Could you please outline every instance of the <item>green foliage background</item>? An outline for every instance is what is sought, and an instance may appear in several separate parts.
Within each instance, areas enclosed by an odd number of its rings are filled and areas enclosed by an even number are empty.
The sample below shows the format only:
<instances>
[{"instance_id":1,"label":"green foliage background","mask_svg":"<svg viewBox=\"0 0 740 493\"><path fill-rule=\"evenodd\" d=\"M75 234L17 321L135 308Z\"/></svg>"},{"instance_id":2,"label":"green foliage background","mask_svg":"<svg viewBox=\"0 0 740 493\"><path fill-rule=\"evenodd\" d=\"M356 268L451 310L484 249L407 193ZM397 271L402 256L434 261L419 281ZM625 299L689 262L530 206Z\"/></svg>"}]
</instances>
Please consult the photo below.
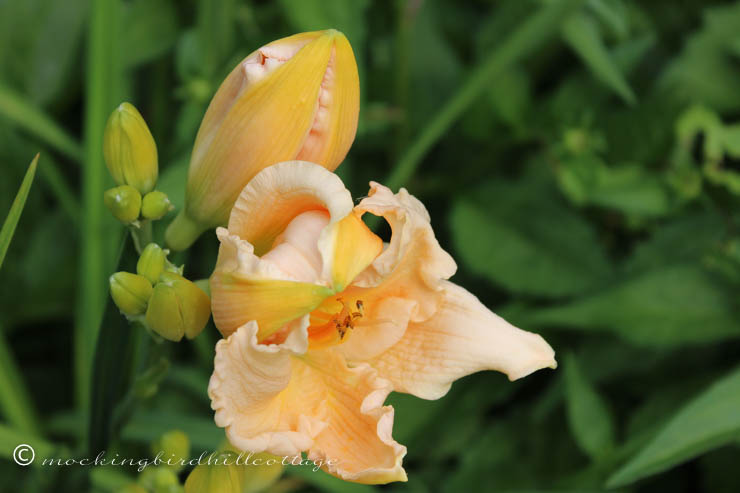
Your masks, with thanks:
<instances>
[{"instance_id":1,"label":"green foliage background","mask_svg":"<svg viewBox=\"0 0 740 493\"><path fill-rule=\"evenodd\" d=\"M5 218L32 157L41 150L36 179L0 274L0 485L2 491L115 491L136 477L133 468L19 467L10 458L17 443L33 443L39 456L84 457L100 442L125 457L144 457L159 434L175 427L188 433L194 451L216 449L224 434L213 423L206 391L217 332L211 324L195 343L168 344L162 356L149 347L137 363L120 368L122 348L138 337L105 317L107 276L115 270L123 233L102 208L102 191L112 184L102 163L101 142L105 118L124 99L139 107L158 142L161 167L160 186L180 208L190 150L204 110L221 80L239 60L264 43L300 31L334 27L346 33L355 49L362 83L362 112L357 140L339 172L356 197L364 195L370 179L407 188L428 206L440 242L460 263L454 280L477 294L491 308L520 327L541 333L555 349L561 367L510 384L500 373L475 374L456 383L447 397L431 403L402 395L390 396L396 411L395 437L410 448L405 462L410 482L383 487L383 491L672 491L740 492L740 296L740 2L589 0L397 0L176 1L172 0L0 0L0 216ZM272 491L368 491L373 488L339 482L325 475L290 467ZM217 249L215 235L205 235L180 261L192 279L208 277ZM119 382L117 375L129 367L146 374Z\"/></svg>"}]
</instances>

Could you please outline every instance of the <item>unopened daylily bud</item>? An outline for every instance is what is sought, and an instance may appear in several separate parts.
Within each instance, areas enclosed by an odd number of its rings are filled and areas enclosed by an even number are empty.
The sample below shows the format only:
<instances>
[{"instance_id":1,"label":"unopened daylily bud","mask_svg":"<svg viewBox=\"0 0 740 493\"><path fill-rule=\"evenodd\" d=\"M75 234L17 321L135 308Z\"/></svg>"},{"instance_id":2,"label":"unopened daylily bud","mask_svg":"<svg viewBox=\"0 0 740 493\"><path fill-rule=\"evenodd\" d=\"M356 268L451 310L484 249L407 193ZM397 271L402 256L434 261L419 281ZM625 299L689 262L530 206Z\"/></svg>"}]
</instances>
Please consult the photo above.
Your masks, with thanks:
<instances>
[{"instance_id":1,"label":"unopened daylily bud","mask_svg":"<svg viewBox=\"0 0 740 493\"><path fill-rule=\"evenodd\" d=\"M207 294L192 282L177 274L170 272L164 272L155 286L146 311L146 322L149 328L164 338L175 342L181 340L184 334L189 340L196 337L205 326L210 315L210 300Z\"/></svg>"},{"instance_id":2,"label":"unopened daylily bud","mask_svg":"<svg viewBox=\"0 0 740 493\"><path fill-rule=\"evenodd\" d=\"M177 430L173 430L163 434L156 442L152 444L152 453L156 455L162 453L164 461L169 461L172 468L176 471L180 470L184 465L183 461L187 461L190 453L190 442L188 437L183 431Z\"/></svg>"},{"instance_id":3,"label":"unopened daylily bud","mask_svg":"<svg viewBox=\"0 0 740 493\"><path fill-rule=\"evenodd\" d=\"M169 199L166 194L158 190L154 190L143 197L141 209L141 214L145 219L155 220L159 219L166 215L173 207Z\"/></svg>"},{"instance_id":4,"label":"unopened daylily bud","mask_svg":"<svg viewBox=\"0 0 740 493\"><path fill-rule=\"evenodd\" d=\"M343 161L355 137L359 112L359 80L353 51L346 37L338 31L332 29L294 35L265 45L244 59L227 77L213 98L199 129L192 154L187 182L185 206L165 234L168 246L176 251L186 248L205 230L226 223L231 209L244 186L262 169L279 162L298 159L317 163L332 171Z\"/></svg>"},{"instance_id":5,"label":"unopened daylily bud","mask_svg":"<svg viewBox=\"0 0 740 493\"><path fill-rule=\"evenodd\" d=\"M164 250L155 243L150 243L143 250L137 264L137 273L146 278L153 284L157 282L164 271L166 266L166 254Z\"/></svg>"},{"instance_id":6,"label":"unopened daylily bud","mask_svg":"<svg viewBox=\"0 0 740 493\"><path fill-rule=\"evenodd\" d=\"M144 314L147 308L147 304L153 292L152 286L148 280L144 277L139 275L126 272L118 272L109 277L111 296L119 310L126 315L132 317Z\"/></svg>"},{"instance_id":7,"label":"unopened daylily bud","mask_svg":"<svg viewBox=\"0 0 740 493\"><path fill-rule=\"evenodd\" d=\"M141 195L135 188L127 185L123 185L118 187L112 188L104 192L104 203L116 219L126 224L133 222L138 218L140 213L142 200Z\"/></svg>"},{"instance_id":8,"label":"unopened daylily bud","mask_svg":"<svg viewBox=\"0 0 740 493\"><path fill-rule=\"evenodd\" d=\"M225 451L211 457L209 462L205 462L195 467L189 475L184 485L185 493L243 493L245 480L248 473L247 468L237 462L239 455L230 451Z\"/></svg>"},{"instance_id":9,"label":"unopened daylily bud","mask_svg":"<svg viewBox=\"0 0 740 493\"><path fill-rule=\"evenodd\" d=\"M120 185L129 185L135 188L143 195L154 189L158 175L158 164L156 144L143 118L134 106L124 102L113 111L109 118L104 132L103 151L106 164L116 183Z\"/></svg>"}]
</instances>

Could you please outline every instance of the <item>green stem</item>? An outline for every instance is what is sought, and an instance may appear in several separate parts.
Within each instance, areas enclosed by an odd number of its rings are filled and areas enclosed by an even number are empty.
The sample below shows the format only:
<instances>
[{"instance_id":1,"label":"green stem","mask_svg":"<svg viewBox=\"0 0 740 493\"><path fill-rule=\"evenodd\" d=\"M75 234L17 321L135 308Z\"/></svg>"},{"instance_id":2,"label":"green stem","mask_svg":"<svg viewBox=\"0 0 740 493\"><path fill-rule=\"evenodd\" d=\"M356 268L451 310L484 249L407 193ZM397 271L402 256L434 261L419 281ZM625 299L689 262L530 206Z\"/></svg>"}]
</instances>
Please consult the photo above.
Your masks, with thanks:
<instances>
[{"instance_id":1,"label":"green stem","mask_svg":"<svg viewBox=\"0 0 740 493\"><path fill-rule=\"evenodd\" d=\"M489 88L493 77L512 64L528 55L559 32L561 22L581 4L584 0L557 0L549 2L520 26L472 72L465 83L422 130L416 139L403 155L385 183L390 189L395 189L405 184L412 177L425 155L475 100L484 89Z\"/></svg>"},{"instance_id":2,"label":"green stem","mask_svg":"<svg viewBox=\"0 0 740 493\"><path fill-rule=\"evenodd\" d=\"M146 246L153 241L152 228L152 222L149 220L141 220L140 227L131 227L130 231L135 248L138 254L140 255Z\"/></svg>"},{"instance_id":3,"label":"green stem","mask_svg":"<svg viewBox=\"0 0 740 493\"><path fill-rule=\"evenodd\" d=\"M165 234L165 240L167 247L175 251L181 251L187 248L194 243L197 239L205 230L202 226L194 221L182 210L168 227Z\"/></svg>"}]
</instances>

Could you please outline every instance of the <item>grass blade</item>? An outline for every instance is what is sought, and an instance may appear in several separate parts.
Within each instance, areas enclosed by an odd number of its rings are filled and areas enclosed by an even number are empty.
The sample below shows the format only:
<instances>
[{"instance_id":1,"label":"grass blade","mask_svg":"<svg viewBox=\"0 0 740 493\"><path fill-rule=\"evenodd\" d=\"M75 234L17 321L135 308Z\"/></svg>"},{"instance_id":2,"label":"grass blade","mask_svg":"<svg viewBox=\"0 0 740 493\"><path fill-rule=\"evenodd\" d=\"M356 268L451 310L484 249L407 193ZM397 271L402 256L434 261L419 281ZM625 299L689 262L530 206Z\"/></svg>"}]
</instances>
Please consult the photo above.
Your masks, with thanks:
<instances>
[{"instance_id":1,"label":"grass blade","mask_svg":"<svg viewBox=\"0 0 740 493\"><path fill-rule=\"evenodd\" d=\"M79 143L61 127L42 111L30 103L21 95L4 86L0 85L0 114L30 134L38 138L62 154L77 162L81 162L83 153Z\"/></svg>"},{"instance_id":2,"label":"grass blade","mask_svg":"<svg viewBox=\"0 0 740 493\"><path fill-rule=\"evenodd\" d=\"M645 448L607 480L607 487L612 488L625 486L645 477L661 472L710 450L725 444L736 442L740 433L740 367L725 376L681 409L675 415Z\"/></svg>"},{"instance_id":3,"label":"grass blade","mask_svg":"<svg viewBox=\"0 0 740 493\"><path fill-rule=\"evenodd\" d=\"M384 184L394 190L405 184L414 173L428 151L487 87L493 77L507 67L526 56L550 39L558 32L563 20L582 4L582 0L560 0L550 2L516 29L511 35L472 72L468 79L452 98L448 100L436 115L422 130L418 136L401 158Z\"/></svg>"},{"instance_id":4,"label":"grass blade","mask_svg":"<svg viewBox=\"0 0 740 493\"><path fill-rule=\"evenodd\" d=\"M120 2L115 0L94 0L90 4L86 84L84 161L82 181L82 236L81 269L74 346L77 401L85 420L89 416L91 377L94 353L107 294L106 283L109 265L107 238L111 237L106 227L106 214L102 202L102 194L106 185L106 173L102 153L103 132L108 113L115 106L121 85L119 37Z\"/></svg>"},{"instance_id":5,"label":"grass blade","mask_svg":"<svg viewBox=\"0 0 740 493\"><path fill-rule=\"evenodd\" d=\"M6 254L22 212L35 175L39 154L37 154L32 161L28 169L6 219L0 231L0 268L2 265Z\"/></svg>"},{"instance_id":6,"label":"grass blade","mask_svg":"<svg viewBox=\"0 0 740 493\"><path fill-rule=\"evenodd\" d=\"M35 410L17 364L11 353L2 330L0 330L0 408L4 416L10 424L19 430L37 436L41 436L41 428L38 421L38 415Z\"/></svg>"},{"instance_id":7,"label":"grass blade","mask_svg":"<svg viewBox=\"0 0 740 493\"><path fill-rule=\"evenodd\" d=\"M627 103L633 105L636 101L635 95L605 45L594 20L584 14L576 14L567 20L563 26L563 37L576 54L580 57L593 74L617 94Z\"/></svg>"}]
</instances>

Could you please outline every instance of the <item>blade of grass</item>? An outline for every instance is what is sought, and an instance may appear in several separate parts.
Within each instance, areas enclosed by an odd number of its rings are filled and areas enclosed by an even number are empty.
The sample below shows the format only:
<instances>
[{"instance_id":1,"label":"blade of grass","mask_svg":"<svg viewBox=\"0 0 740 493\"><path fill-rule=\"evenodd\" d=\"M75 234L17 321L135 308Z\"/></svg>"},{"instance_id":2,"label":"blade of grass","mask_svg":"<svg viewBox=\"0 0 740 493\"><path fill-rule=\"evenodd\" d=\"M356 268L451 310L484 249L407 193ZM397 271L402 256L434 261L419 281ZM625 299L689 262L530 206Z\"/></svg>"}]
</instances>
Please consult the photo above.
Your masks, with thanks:
<instances>
[{"instance_id":1,"label":"blade of grass","mask_svg":"<svg viewBox=\"0 0 740 493\"><path fill-rule=\"evenodd\" d=\"M36 172L39 154L36 154L29 167L24 178L6 219L0 231L0 267L1 267L22 212Z\"/></svg>"},{"instance_id":2,"label":"blade of grass","mask_svg":"<svg viewBox=\"0 0 740 493\"><path fill-rule=\"evenodd\" d=\"M0 85L0 114L22 129L46 143L59 152L77 162L81 162L83 154L82 149L77 141L45 113L27 101L23 96L4 86Z\"/></svg>"},{"instance_id":3,"label":"blade of grass","mask_svg":"<svg viewBox=\"0 0 740 493\"><path fill-rule=\"evenodd\" d=\"M29 435L26 431L16 429L5 424L0 423L0 458L11 459L15 447L21 444L27 444L34 448L35 455L35 459L33 463L37 465L42 464L44 458L52 458L55 452L59 450L59 447L51 443L37 437ZM26 452L25 457L31 457Z\"/></svg>"},{"instance_id":4,"label":"blade of grass","mask_svg":"<svg viewBox=\"0 0 740 493\"><path fill-rule=\"evenodd\" d=\"M56 162L48 156L45 156L45 162L39 171L41 178L50 191L55 197L62 208L73 219L73 224L78 225L78 220L80 216L80 206L75 194L67 183Z\"/></svg>"},{"instance_id":5,"label":"blade of grass","mask_svg":"<svg viewBox=\"0 0 740 493\"><path fill-rule=\"evenodd\" d=\"M599 31L598 26L592 18L583 14L578 14L570 17L563 25L562 32L565 40L593 74L601 81L617 94L628 104L633 105L637 101L633 92L605 44Z\"/></svg>"},{"instance_id":6,"label":"blade of grass","mask_svg":"<svg viewBox=\"0 0 740 493\"><path fill-rule=\"evenodd\" d=\"M448 100L435 116L422 130L401 158L389 176L385 183L390 189L395 189L403 185L412 177L425 155L473 102L483 90L487 88L494 76L515 62L525 57L558 33L563 20L582 4L584 0L558 0L549 2L520 26L470 74L467 80L452 98Z\"/></svg>"},{"instance_id":7,"label":"blade of grass","mask_svg":"<svg viewBox=\"0 0 740 493\"><path fill-rule=\"evenodd\" d=\"M121 82L118 25L120 17L120 2L116 0L94 0L90 4L88 39L87 43L84 160L82 186L82 236L81 269L78 302L75 326L75 358L76 396L78 405L85 420L89 420L92 364L106 297L107 263L106 218L102 201L102 194L105 187L105 169L102 153L102 142L104 127L108 113L115 104ZM85 442L88 427L83 427L81 439Z\"/></svg>"},{"instance_id":8,"label":"blade of grass","mask_svg":"<svg viewBox=\"0 0 740 493\"><path fill-rule=\"evenodd\" d=\"M41 428L38 421L38 415L33 405L26 386L22 378L17 364L8 346L0 326L0 407L4 416L10 424L19 430L37 436L41 436Z\"/></svg>"}]
</instances>

